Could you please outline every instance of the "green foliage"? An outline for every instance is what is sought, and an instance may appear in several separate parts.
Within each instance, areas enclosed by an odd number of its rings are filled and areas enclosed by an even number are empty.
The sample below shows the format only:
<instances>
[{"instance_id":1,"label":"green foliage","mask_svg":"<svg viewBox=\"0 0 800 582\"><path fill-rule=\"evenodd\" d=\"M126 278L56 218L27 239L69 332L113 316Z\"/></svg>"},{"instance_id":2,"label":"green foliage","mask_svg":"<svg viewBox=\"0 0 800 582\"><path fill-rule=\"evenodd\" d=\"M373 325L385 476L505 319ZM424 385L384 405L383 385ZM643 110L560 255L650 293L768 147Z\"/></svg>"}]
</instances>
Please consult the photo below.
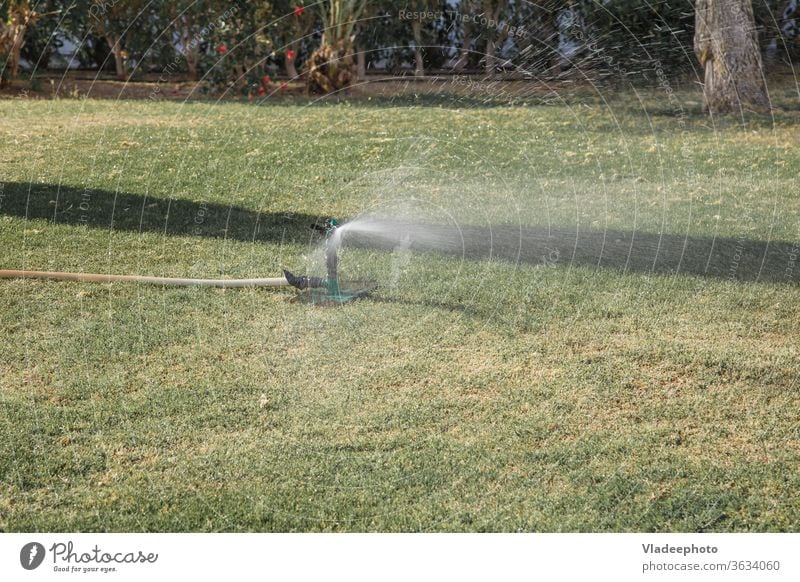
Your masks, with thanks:
<instances>
[{"instance_id":1,"label":"green foliage","mask_svg":"<svg viewBox=\"0 0 800 582\"><path fill-rule=\"evenodd\" d=\"M687 0L616 0L612 2L600 2L596 0L581 0L574 25L566 32L579 44L585 45L578 61L583 67L592 66L610 76L641 77L655 79L654 69L658 68L671 73L689 72L695 63L693 51L694 19L693 1ZM790 12L788 0L767 0L753 3L755 19L761 46L768 56L774 55L787 61L800 56L797 22L800 12Z\"/></svg>"},{"instance_id":2,"label":"green foliage","mask_svg":"<svg viewBox=\"0 0 800 582\"><path fill-rule=\"evenodd\" d=\"M777 60L786 63L795 62L800 56L800 5L792 6L790 0L763 0L753 3L754 15L761 45L767 57L767 64L772 64Z\"/></svg>"},{"instance_id":3,"label":"green foliage","mask_svg":"<svg viewBox=\"0 0 800 582\"><path fill-rule=\"evenodd\" d=\"M62 0L44 0L36 3L36 9L39 14L34 25L27 31L24 45L22 49L22 57L38 70L46 70L52 55L61 47L62 43L56 34L58 30L58 25L64 14L63 4ZM31 74L35 74L34 70Z\"/></svg>"},{"instance_id":4,"label":"green foliage","mask_svg":"<svg viewBox=\"0 0 800 582\"><path fill-rule=\"evenodd\" d=\"M394 71L414 66L416 44L421 46L425 68L440 68L463 60L468 69L499 67L534 73L559 66L576 66L595 76L655 80L659 69L670 75L689 71L695 63L693 51L694 10L692 0L576 0L570 4L557 0L530 2L519 0L405 0L400 3L383 0L343 0L304 4L304 0L177 0L170 2L150 2L146 0L42 0L34 4L38 16L27 30L22 55L30 63L46 63L58 44L57 31L78 43L78 59L83 67L126 68L125 75L156 71L206 79L211 90L248 94L263 88L264 74L300 74L325 35L335 43L355 37L358 50L366 52L368 69L379 63ZM753 4L759 34L768 65L800 58L797 9L792 13L788 0L767 0ZM7 21L12 2L0 2L0 20ZM493 66L484 55L491 41L497 46ZM400 16L401 12L426 12L417 22ZM561 59L558 51L571 46L578 48ZM508 34L508 30L525 30L523 35ZM496 25L480 22L487 18Z\"/></svg>"},{"instance_id":5,"label":"green foliage","mask_svg":"<svg viewBox=\"0 0 800 582\"><path fill-rule=\"evenodd\" d=\"M265 43L262 32L272 15L272 3L265 1L237 2L214 19L214 26L210 26L206 36L208 49L203 53L200 63L203 77L210 85L213 91L244 95L255 92L263 83L262 78L269 73L273 54L271 47Z\"/></svg>"},{"instance_id":6,"label":"green foliage","mask_svg":"<svg viewBox=\"0 0 800 582\"><path fill-rule=\"evenodd\" d=\"M296 71L291 70L292 66L299 71L313 51L319 44L322 24L319 12L312 7L306 7L301 0L273 0L268 8L255 15L259 26L256 34L258 42L270 52L270 65L276 69L281 65L290 77L295 75Z\"/></svg>"},{"instance_id":7,"label":"green foliage","mask_svg":"<svg viewBox=\"0 0 800 582\"><path fill-rule=\"evenodd\" d=\"M694 9L691 0L616 0L612 2L600 2L596 0L580 0L572 23L564 33L583 48L576 60L583 68L594 68L599 74L628 79L642 78L656 81L655 69L659 69L675 73L688 70L693 62Z\"/></svg>"},{"instance_id":8,"label":"green foliage","mask_svg":"<svg viewBox=\"0 0 800 582\"><path fill-rule=\"evenodd\" d=\"M357 43L360 49L367 51L366 58L368 68L379 62L392 71L399 71L402 64L413 67L415 59L413 21L418 20L420 24L420 40L425 68L437 68L445 62L451 41L446 38L448 29L452 26L453 9L448 7L447 0L422 2L407 2L399 3L388 0L370 3L370 18L368 26L361 27L358 31ZM415 18L400 16L416 12L424 12L428 15ZM429 14L435 15L432 19Z\"/></svg>"}]
</instances>

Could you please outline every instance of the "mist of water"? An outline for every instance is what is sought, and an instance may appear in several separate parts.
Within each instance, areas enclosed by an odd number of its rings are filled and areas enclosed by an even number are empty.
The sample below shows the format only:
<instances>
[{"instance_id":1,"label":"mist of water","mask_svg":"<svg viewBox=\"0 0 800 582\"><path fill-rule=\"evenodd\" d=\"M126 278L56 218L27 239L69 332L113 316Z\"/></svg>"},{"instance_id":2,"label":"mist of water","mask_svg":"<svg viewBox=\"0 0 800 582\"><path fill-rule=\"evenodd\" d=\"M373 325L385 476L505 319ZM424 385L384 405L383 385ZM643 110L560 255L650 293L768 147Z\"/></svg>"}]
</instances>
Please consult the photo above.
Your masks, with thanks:
<instances>
[{"instance_id":1,"label":"mist of water","mask_svg":"<svg viewBox=\"0 0 800 582\"><path fill-rule=\"evenodd\" d=\"M346 248L374 249L391 252L437 253L468 261L500 261L519 267L542 265L547 266L586 266L594 268L666 275L685 274L721 279L774 281L783 279L792 251L791 244L743 238L729 238L607 229L603 230L512 224L437 224L409 215L380 216L364 215L353 219L338 229L336 244Z\"/></svg>"}]
</instances>

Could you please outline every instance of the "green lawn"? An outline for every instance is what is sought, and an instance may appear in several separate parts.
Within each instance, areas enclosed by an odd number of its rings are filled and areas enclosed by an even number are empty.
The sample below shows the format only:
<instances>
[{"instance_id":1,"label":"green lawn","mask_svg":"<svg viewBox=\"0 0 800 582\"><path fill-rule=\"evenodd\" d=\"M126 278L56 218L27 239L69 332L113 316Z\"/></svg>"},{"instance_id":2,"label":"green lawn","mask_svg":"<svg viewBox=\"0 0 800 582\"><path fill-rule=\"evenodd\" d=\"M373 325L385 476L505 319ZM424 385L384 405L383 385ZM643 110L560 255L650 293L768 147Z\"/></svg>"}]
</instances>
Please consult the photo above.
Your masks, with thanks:
<instances>
[{"instance_id":1,"label":"green lawn","mask_svg":"<svg viewBox=\"0 0 800 582\"><path fill-rule=\"evenodd\" d=\"M425 96L313 104L286 99L274 105L70 100L40 101L0 100L0 268L207 277L270 276L315 267L309 223L320 217L350 218L367 211L413 213L436 225L457 225L476 243L462 255L345 248L340 269L344 276L374 277L383 283L372 298L332 310L292 302L289 289L224 290L0 280L0 530L161 531L323 530L762 531L800 530L800 303L798 245L800 238L800 113L790 90L772 95L785 107L770 118L707 120L700 112L698 95L679 91L672 103L658 90L635 96L574 94L565 102L538 96L485 104L478 99Z\"/></svg>"}]
</instances>

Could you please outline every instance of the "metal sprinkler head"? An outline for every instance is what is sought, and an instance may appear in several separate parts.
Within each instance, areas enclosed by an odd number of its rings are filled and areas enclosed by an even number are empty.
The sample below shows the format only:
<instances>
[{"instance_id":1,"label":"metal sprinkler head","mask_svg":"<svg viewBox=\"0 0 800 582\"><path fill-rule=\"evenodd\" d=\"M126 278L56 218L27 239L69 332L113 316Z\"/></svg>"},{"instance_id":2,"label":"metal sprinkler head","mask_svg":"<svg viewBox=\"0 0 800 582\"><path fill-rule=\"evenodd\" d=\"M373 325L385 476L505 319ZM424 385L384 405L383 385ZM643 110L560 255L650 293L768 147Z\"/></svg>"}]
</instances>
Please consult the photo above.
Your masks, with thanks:
<instances>
[{"instance_id":1,"label":"metal sprinkler head","mask_svg":"<svg viewBox=\"0 0 800 582\"><path fill-rule=\"evenodd\" d=\"M310 225L310 229L323 233L327 238L333 235L336 229L340 226L338 221L333 218L327 218L322 225L314 224Z\"/></svg>"},{"instance_id":2,"label":"metal sprinkler head","mask_svg":"<svg viewBox=\"0 0 800 582\"><path fill-rule=\"evenodd\" d=\"M338 272L338 251L341 244L341 236L335 236L340 225L335 219L329 218L322 225L312 224L311 229L322 233L325 237L325 253L326 277L297 276L284 269L284 274L289 284L305 292L298 295L297 300L314 305L329 306L342 305L350 301L364 297L377 286L374 282L358 282L340 283Z\"/></svg>"}]
</instances>

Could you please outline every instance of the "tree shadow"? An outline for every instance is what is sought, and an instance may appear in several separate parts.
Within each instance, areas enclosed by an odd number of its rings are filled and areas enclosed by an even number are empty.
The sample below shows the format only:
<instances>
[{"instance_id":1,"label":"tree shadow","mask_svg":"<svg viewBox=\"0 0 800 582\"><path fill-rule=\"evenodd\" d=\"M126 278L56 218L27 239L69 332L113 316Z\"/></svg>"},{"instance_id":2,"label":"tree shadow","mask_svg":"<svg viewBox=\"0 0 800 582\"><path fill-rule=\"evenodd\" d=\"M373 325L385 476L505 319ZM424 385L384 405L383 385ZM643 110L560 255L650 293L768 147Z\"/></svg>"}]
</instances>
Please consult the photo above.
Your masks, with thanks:
<instances>
[{"instance_id":1,"label":"tree shadow","mask_svg":"<svg viewBox=\"0 0 800 582\"><path fill-rule=\"evenodd\" d=\"M28 184L11 182L5 184L0 213L30 219L47 220L55 224L83 225L92 228L157 233L174 236L196 236L255 242L309 243L314 237L309 225L327 218L292 212L261 212L241 207L181 199L150 198L144 195L50 184Z\"/></svg>"},{"instance_id":2,"label":"tree shadow","mask_svg":"<svg viewBox=\"0 0 800 582\"><path fill-rule=\"evenodd\" d=\"M344 239L347 246L393 251L400 248L421 252L437 252L472 260L496 260L531 265L557 266L578 265L636 273L667 275L682 274L734 281L797 283L800 272L800 243L696 235L660 234L638 231L614 230L601 231L539 225L456 226L371 220L367 230L345 229ZM261 212L241 207L177 199L149 198L143 195L47 184L41 184L5 183L0 200L0 214L94 228L156 233L173 236L199 236L251 242L308 244L319 239L308 227L313 223L321 223L324 217L300 213Z\"/></svg>"}]
</instances>

